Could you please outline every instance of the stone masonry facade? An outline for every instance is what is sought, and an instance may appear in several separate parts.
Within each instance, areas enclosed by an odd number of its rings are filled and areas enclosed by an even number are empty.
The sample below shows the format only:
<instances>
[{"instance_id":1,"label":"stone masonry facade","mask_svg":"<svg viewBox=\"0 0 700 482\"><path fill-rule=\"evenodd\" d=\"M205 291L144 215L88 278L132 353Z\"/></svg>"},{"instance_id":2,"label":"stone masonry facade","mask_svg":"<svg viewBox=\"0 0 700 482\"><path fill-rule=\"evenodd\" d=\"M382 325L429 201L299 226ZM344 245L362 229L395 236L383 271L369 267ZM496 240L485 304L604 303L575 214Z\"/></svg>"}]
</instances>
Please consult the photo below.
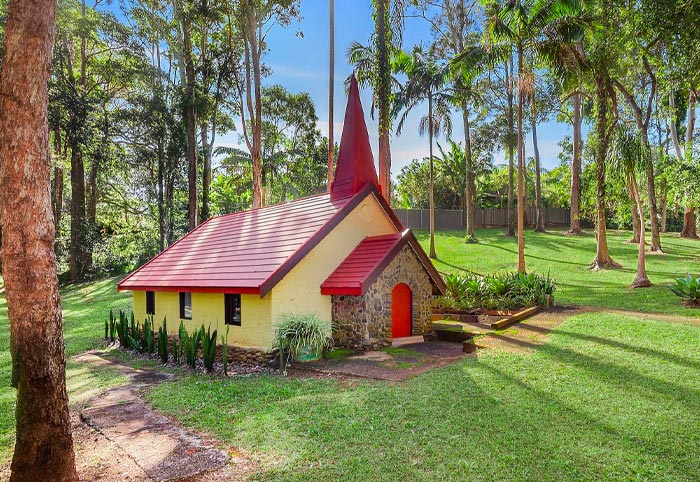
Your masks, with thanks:
<instances>
[{"instance_id":1,"label":"stone masonry facade","mask_svg":"<svg viewBox=\"0 0 700 482\"><path fill-rule=\"evenodd\" d=\"M404 283L410 287L412 294L412 336L425 335L431 331L431 311L432 289L430 278L417 256L409 246L405 246L394 258L375 281L362 296L332 296L332 320L334 324L334 341L336 346L364 349L370 349L390 345L392 338L392 290L397 284Z\"/></svg>"}]
</instances>

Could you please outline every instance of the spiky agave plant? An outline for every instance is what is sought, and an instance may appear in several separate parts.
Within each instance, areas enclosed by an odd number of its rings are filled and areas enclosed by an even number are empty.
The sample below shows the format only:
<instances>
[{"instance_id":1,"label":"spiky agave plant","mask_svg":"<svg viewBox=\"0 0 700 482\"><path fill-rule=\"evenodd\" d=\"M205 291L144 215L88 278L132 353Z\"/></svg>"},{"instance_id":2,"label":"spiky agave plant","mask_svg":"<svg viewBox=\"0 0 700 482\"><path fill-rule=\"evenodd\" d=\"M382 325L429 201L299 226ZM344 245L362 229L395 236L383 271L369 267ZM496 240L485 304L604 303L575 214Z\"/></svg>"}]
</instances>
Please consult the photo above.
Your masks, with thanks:
<instances>
[{"instance_id":1,"label":"spiky agave plant","mask_svg":"<svg viewBox=\"0 0 700 482\"><path fill-rule=\"evenodd\" d=\"M158 335L158 353L161 360L163 364L167 363L169 358L168 347L167 324L167 318L164 317L162 326L159 328Z\"/></svg>"},{"instance_id":2,"label":"spiky agave plant","mask_svg":"<svg viewBox=\"0 0 700 482\"><path fill-rule=\"evenodd\" d=\"M202 346L202 357L205 368L208 372L212 372L215 359L216 353L217 331L211 332L211 327L207 327L206 333L203 324L200 331L201 332Z\"/></svg>"}]
</instances>

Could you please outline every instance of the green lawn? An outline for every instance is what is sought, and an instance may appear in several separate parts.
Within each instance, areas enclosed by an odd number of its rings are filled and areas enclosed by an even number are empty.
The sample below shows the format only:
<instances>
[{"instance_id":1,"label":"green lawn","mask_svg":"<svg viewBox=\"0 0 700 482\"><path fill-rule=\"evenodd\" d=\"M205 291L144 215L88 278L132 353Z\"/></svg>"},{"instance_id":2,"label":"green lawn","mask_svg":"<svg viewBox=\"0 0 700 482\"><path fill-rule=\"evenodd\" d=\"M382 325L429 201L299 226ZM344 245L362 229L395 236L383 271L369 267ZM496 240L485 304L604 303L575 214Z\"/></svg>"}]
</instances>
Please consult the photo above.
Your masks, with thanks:
<instances>
[{"instance_id":1,"label":"green lawn","mask_svg":"<svg viewBox=\"0 0 700 482\"><path fill-rule=\"evenodd\" d=\"M61 291L62 298L64 329L64 336L66 343L66 355L70 356L102 345L104 329L104 320L110 308L117 309L131 309L131 297L129 293L116 293L116 283L121 278L110 278L104 280L71 286ZM11 374L11 359L9 351L9 327L6 301L4 295L0 297L0 465L11 456L14 439L14 412L16 391L9 386ZM89 370L75 363L67 362L67 382L72 403L81 400L83 394L101 387L105 387L119 383L120 379L111 372Z\"/></svg>"},{"instance_id":2,"label":"green lawn","mask_svg":"<svg viewBox=\"0 0 700 482\"><path fill-rule=\"evenodd\" d=\"M324 481L329 480L526 480L549 481L574 480L700 480L700 361L700 328L611 314L587 313L567 320L546 343L529 354L490 353L429 372L401 384L367 383L355 386L320 380L285 380L271 376L235 379L224 382L207 377L189 376L161 385L147 395L154 406L190 425L211 433L229 446L262 455L264 472L257 477L262 480Z\"/></svg>"},{"instance_id":3,"label":"green lawn","mask_svg":"<svg viewBox=\"0 0 700 482\"><path fill-rule=\"evenodd\" d=\"M634 278L636 269L637 245L624 244L632 235L626 231L608 231L608 240L611 256L623 265L623 269L592 272L588 267L595 254L596 239L592 231L582 236L566 236L563 230L551 230L543 234L528 229L525 234L525 246L526 266L528 270L544 274L548 272L557 279L558 289L555 298L558 303L646 312L678 314L689 316L700 316L700 310L684 308L681 302L666 288L674 279L689 273L700 274L700 241L683 239L674 234L662 235L662 246L667 254L646 256L648 276L654 284L653 288L632 290L627 288ZM439 271L448 272L464 269L480 273L515 270L517 265L517 240L513 237L505 237L501 229L484 229L477 232L478 244L465 244L463 231L441 231L436 233L436 248L438 259L435 263ZM427 251L429 244L427 231L418 231L417 236Z\"/></svg>"},{"instance_id":4,"label":"green lawn","mask_svg":"<svg viewBox=\"0 0 700 482\"><path fill-rule=\"evenodd\" d=\"M547 343L526 354L488 352L398 384L363 382L351 384L329 380L293 380L272 376L246 377L227 380L183 373L177 380L161 384L146 395L153 405L187 424L211 433L224 444L252 454L263 470L256 478L267 480L700 480L700 326L662 322L618 313L590 312L569 319L556 330ZM633 278L635 247L621 243L630 233L610 233L611 254L626 266L624 270L593 273L586 268L594 249L594 236L568 237L559 232L540 235L527 232L527 265L537 272L551 271L561 284L556 300L561 303L698 316L697 312L684 308L664 287L674 276L700 270L700 243L665 236L666 256L649 257L649 273L657 288L634 291L625 287ZM117 294L115 278L62 290L68 356L101 345L104 319L109 308L130 308L130 294ZM480 244L464 245L461 232L438 232L439 270L470 269L483 273L511 269L515 264L515 240L504 238L497 229L478 232ZM14 390L8 387L10 375L9 332L4 298L0 297L0 465L9 461L14 433ZM73 405L92 390L117 384L122 380L114 373L69 363L67 377Z\"/></svg>"}]
</instances>

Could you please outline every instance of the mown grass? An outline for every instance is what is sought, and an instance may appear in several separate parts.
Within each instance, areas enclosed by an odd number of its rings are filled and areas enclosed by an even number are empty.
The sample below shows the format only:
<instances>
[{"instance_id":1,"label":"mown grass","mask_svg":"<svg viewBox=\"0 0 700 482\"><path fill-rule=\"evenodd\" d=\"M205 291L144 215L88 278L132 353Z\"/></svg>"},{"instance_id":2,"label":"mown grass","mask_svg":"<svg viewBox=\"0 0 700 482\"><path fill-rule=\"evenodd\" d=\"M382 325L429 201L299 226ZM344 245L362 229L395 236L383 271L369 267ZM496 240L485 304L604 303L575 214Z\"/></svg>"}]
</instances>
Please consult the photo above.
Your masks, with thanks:
<instances>
[{"instance_id":1,"label":"mown grass","mask_svg":"<svg viewBox=\"0 0 700 482\"><path fill-rule=\"evenodd\" d=\"M101 346L104 332L104 320L110 309L131 309L131 296L127 293L116 293L116 283L119 278L110 278L96 282L74 285L63 289L61 293L63 310L64 336L67 357ZM3 294L0 298L0 464L4 463L11 457L14 441L14 415L16 391L10 387L11 369L11 359L9 349L9 322L7 316L7 304ZM125 380L112 369L92 370L69 360L67 364L67 384L71 403L76 403L93 393L107 387L122 383Z\"/></svg>"},{"instance_id":2,"label":"mown grass","mask_svg":"<svg viewBox=\"0 0 700 482\"><path fill-rule=\"evenodd\" d=\"M440 480L669 480L688 481L700 479L700 431L700 327L672 324L615 314L589 313L573 317L558 328L544 346L534 347L531 354L490 353L429 372L402 384L370 383L349 386L326 380L303 380L264 376L226 380L191 375L160 385L147 395L153 405L187 424L216 435L223 443L260 456L264 471L255 477L260 480Z\"/></svg>"},{"instance_id":3,"label":"mown grass","mask_svg":"<svg viewBox=\"0 0 700 482\"><path fill-rule=\"evenodd\" d=\"M567 236L563 230L550 230L546 233L536 233L528 228L525 233L525 253L527 270L543 274L549 273L557 279L558 290L554 297L558 303L656 313L666 313L700 317L700 310L685 308L679 299L666 288L674 279L689 273L700 274L700 241L683 239L674 234L662 235L662 246L666 254L647 256L647 272L654 286L650 288L633 290L629 288L636 272L637 246L625 243L632 235L627 231L608 231L608 239L611 256L624 267L620 270L590 271L589 266L595 254L596 241L592 230L581 236ZM434 264L442 272L468 270L483 274L515 270L517 266L517 240L513 237L505 237L502 229L485 229L477 231L478 244L465 244L463 231L440 231L436 233L436 248L438 259ZM428 232L418 231L416 235L427 251L429 244Z\"/></svg>"}]
</instances>

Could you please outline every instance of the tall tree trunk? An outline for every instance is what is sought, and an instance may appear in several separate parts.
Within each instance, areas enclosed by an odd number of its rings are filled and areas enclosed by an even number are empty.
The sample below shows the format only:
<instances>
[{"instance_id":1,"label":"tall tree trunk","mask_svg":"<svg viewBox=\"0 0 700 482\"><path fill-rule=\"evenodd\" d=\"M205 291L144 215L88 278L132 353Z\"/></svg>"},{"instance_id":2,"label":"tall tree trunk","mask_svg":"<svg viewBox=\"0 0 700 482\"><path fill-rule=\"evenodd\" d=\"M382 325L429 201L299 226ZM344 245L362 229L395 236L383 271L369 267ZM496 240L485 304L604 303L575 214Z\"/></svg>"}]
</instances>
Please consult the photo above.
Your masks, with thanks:
<instances>
[{"instance_id":1,"label":"tall tree trunk","mask_svg":"<svg viewBox=\"0 0 700 482\"><path fill-rule=\"evenodd\" d=\"M606 167L606 161L609 141L608 126L608 95L609 83L605 75L600 74L596 75L596 118L594 127L596 131L597 143L595 158L597 169L596 219L596 238L597 242L596 255L590 266L593 270L619 268L622 266L612 259L609 253L606 231L606 211L605 207L606 195L605 181Z\"/></svg>"},{"instance_id":2,"label":"tall tree trunk","mask_svg":"<svg viewBox=\"0 0 700 482\"><path fill-rule=\"evenodd\" d=\"M391 76L388 37L388 19L390 7L390 0L377 0L376 5L377 10L376 19L377 48L378 60L378 81L377 96L379 116L379 181L383 196L387 202L391 203L390 182L391 168L389 112L389 105L391 90Z\"/></svg>"},{"instance_id":3,"label":"tall tree trunk","mask_svg":"<svg viewBox=\"0 0 700 482\"><path fill-rule=\"evenodd\" d=\"M508 141L507 145L508 149L508 195L507 218L507 236L511 237L515 235L515 213L514 190L514 144L513 139L515 135L514 118L514 107L513 84L514 73L513 58L511 53L506 69L507 105Z\"/></svg>"},{"instance_id":4,"label":"tall tree trunk","mask_svg":"<svg viewBox=\"0 0 700 482\"><path fill-rule=\"evenodd\" d=\"M85 220L86 216L85 205L85 186L84 165L82 153L82 147L78 141L74 138L70 140L71 156L71 218L70 229L71 233L70 260L70 274L71 282L76 282L83 278L85 268Z\"/></svg>"},{"instance_id":5,"label":"tall tree trunk","mask_svg":"<svg viewBox=\"0 0 700 482\"><path fill-rule=\"evenodd\" d=\"M208 125L206 122L202 122L200 128L200 132L204 162L202 177L202 189L201 212L200 218L202 223L205 221L211 216L210 211L210 189L212 177L212 145L210 145L208 137Z\"/></svg>"},{"instance_id":6,"label":"tall tree trunk","mask_svg":"<svg viewBox=\"0 0 700 482\"><path fill-rule=\"evenodd\" d=\"M330 192L334 174L334 73L335 59L334 8L334 0L330 0L329 10L329 122L328 131L329 129L328 142L327 191Z\"/></svg>"},{"instance_id":7,"label":"tall tree trunk","mask_svg":"<svg viewBox=\"0 0 700 482\"><path fill-rule=\"evenodd\" d=\"M195 72L191 31L191 19L188 5L186 12L181 7L180 15L183 43L183 54L185 66L185 102L183 112L183 118L185 125L187 149L188 195L188 228L191 232L198 224L197 157L196 122L195 91Z\"/></svg>"},{"instance_id":8,"label":"tall tree trunk","mask_svg":"<svg viewBox=\"0 0 700 482\"><path fill-rule=\"evenodd\" d=\"M581 130L582 126L582 93L576 92L573 96L573 145L572 168L571 188L570 225L569 234L580 234L581 230L580 223L580 179L582 168L581 158L582 142Z\"/></svg>"},{"instance_id":9,"label":"tall tree trunk","mask_svg":"<svg viewBox=\"0 0 700 482\"><path fill-rule=\"evenodd\" d=\"M55 246L55 252L58 256L59 246L58 239L60 235L60 226L63 208L64 188L64 171L62 167L62 157L63 153L60 129L56 129L54 133L54 153L57 159L54 169L52 188L52 200L54 223L54 231L56 239Z\"/></svg>"},{"instance_id":10,"label":"tall tree trunk","mask_svg":"<svg viewBox=\"0 0 700 482\"><path fill-rule=\"evenodd\" d=\"M517 203L517 230L518 252L518 261L517 268L518 272L522 273L526 272L524 252L524 219L525 197L524 185L525 179L524 138L523 140L523 101L524 97L521 82L521 76L523 72L523 55L522 46L518 45L518 111L517 115L518 129L517 135L518 155L518 180Z\"/></svg>"},{"instance_id":11,"label":"tall tree trunk","mask_svg":"<svg viewBox=\"0 0 700 482\"><path fill-rule=\"evenodd\" d=\"M0 190L2 197L0 213L3 271L10 324L12 367L12 385L17 388L16 423L16 439L10 481L78 481L76 474L65 380L65 360L61 311L54 248L54 230L50 194L50 151L47 113L49 80L55 27L56 2L49 0L11 0L8 6L2 69L0 76Z\"/></svg>"},{"instance_id":12,"label":"tall tree trunk","mask_svg":"<svg viewBox=\"0 0 700 482\"><path fill-rule=\"evenodd\" d=\"M632 175L631 184L632 195L633 195L640 222L640 235L638 245L638 258L636 275L634 280L631 285L631 288L637 288L650 287L651 283L646 273L645 258L645 230L644 213L641 198L638 191L638 187L636 179L634 175Z\"/></svg>"},{"instance_id":13,"label":"tall tree trunk","mask_svg":"<svg viewBox=\"0 0 700 482\"><path fill-rule=\"evenodd\" d=\"M157 154L158 158L157 163L157 181L158 213L159 243L159 251L163 251L165 249L166 241L166 215L164 201L165 175L164 171L165 169L165 156L163 142L165 141L159 136L157 140Z\"/></svg>"},{"instance_id":14,"label":"tall tree trunk","mask_svg":"<svg viewBox=\"0 0 700 482\"><path fill-rule=\"evenodd\" d=\"M430 219L429 223L430 235L430 242L429 257L433 259L437 259L437 256L435 246L435 216L434 193L434 169L433 146L433 119L432 94L429 94L428 99L428 125L429 145L430 167L429 200L429 215Z\"/></svg>"},{"instance_id":15,"label":"tall tree trunk","mask_svg":"<svg viewBox=\"0 0 700 482\"><path fill-rule=\"evenodd\" d=\"M537 137L537 125L536 114L535 95L533 90L532 99L532 135L535 165L535 205L536 213L535 232L545 232L545 227L544 212L542 204L541 177L541 173L540 156Z\"/></svg>"},{"instance_id":16,"label":"tall tree trunk","mask_svg":"<svg viewBox=\"0 0 700 482\"><path fill-rule=\"evenodd\" d=\"M696 99L692 91L689 96L687 119L685 149L687 163L692 160L692 154L695 119L695 103ZM686 238L698 238L696 223L695 207L689 206L684 206L683 227L680 236ZM677 136L675 140L676 145L678 145ZM677 152L681 151L677 147Z\"/></svg>"},{"instance_id":17,"label":"tall tree trunk","mask_svg":"<svg viewBox=\"0 0 700 482\"><path fill-rule=\"evenodd\" d=\"M650 158L647 164L647 180L648 200L650 212L651 236L651 251L661 253L662 251L660 238L659 221L656 196L655 177L655 170L653 160ZM645 139L645 148L648 149L649 154L651 153L648 138Z\"/></svg>"},{"instance_id":18,"label":"tall tree trunk","mask_svg":"<svg viewBox=\"0 0 700 482\"><path fill-rule=\"evenodd\" d=\"M469 113L469 106L465 98L461 102L461 107L463 118L465 145L465 169L466 173L465 182L465 199L464 206L465 210L466 242L473 242L476 240L475 233L475 205L476 199L473 162L472 156Z\"/></svg>"},{"instance_id":19,"label":"tall tree trunk","mask_svg":"<svg viewBox=\"0 0 700 482\"><path fill-rule=\"evenodd\" d=\"M628 182L626 187L630 201L631 208L632 222L632 229L633 233L632 237L627 243L634 244L638 244L641 236L640 222L639 211L636 201L633 187L630 182Z\"/></svg>"},{"instance_id":20,"label":"tall tree trunk","mask_svg":"<svg viewBox=\"0 0 700 482\"><path fill-rule=\"evenodd\" d=\"M686 206L684 209L683 220L683 227L680 236L684 238L689 238L694 239L698 238L696 223L696 212L695 207Z\"/></svg>"},{"instance_id":21,"label":"tall tree trunk","mask_svg":"<svg viewBox=\"0 0 700 482\"><path fill-rule=\"evenodd\" d=\"M667 221L668 199L668 186L667 179L664 177L662 181L662 185L661 188L662 192L661 205L661 233L667 233Z\"/></svg>"}]
</instances>

